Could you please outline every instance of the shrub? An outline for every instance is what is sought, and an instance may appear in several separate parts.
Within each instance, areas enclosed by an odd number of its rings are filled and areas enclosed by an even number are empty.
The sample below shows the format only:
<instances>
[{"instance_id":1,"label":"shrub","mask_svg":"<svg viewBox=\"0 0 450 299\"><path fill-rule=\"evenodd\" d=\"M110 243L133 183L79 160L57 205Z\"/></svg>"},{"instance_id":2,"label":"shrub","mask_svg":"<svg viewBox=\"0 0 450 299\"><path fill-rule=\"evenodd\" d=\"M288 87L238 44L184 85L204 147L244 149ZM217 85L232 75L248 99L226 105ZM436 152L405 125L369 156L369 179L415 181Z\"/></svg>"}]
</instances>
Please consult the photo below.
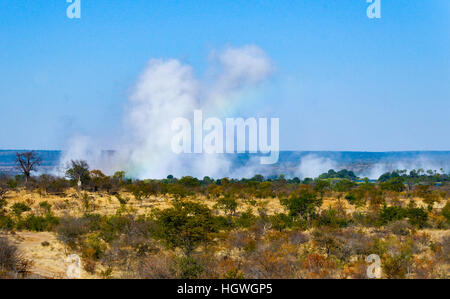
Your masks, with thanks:
<instances>
[{"instance_id":1,"label":"shrub","mask_svg":"<svg viewBox=\"0 0 450 299\"><path fill-rule=\"evenodd\" d=\"M10 244L8 240L6 238L0 237L0 269L4 271L15 271L18 263L18 250L16 246Z\"/></svg>"},{"instance_id":2,"label":"shrub","mask_svg":"<svg viewBox=\"0 0 450 299\"><path fill-rule=\"evenodd\" d=\"M6 238L0 237L0 271L10 271L24 275L28 274L29 271L32 265L31 261L24 258L19 251L16 246L10 244Z\"/></svg>"},{"instance_id":3,"label":"shrub","mask_svg":"<svg viewBox=\"0 0 450 299\"><path fill-rule=\"evenodd\" d=\"M97 234L93 234L93 235L88 236L85 241L85 242L82 243L82 253L84 258L88 259L97 260L101 258L105 252L106 248L106 246L98 236Z\"/></svg>"},{"instance_id":4,"label":"shrub","mask_svg":"<svg viewBox=\"0 0 450 299\"><path fill-rule=\"evenodd\" d=\"M48 201L43 201L45 202L41 202L39 205L40 208L43 209L45 214L49 214L51 211L51 206L52 208L51 204L48 203Z\"/></svg>"},{"instance_id":5,"label":"shrub","mask_svg":"<svg viewBox=\"0 0 450 299\"><path fill-rule=\"evenodd\" d=\"M387 255L383 258L382 263L383 272L387 278L392 279L402 279L406 278L406 275L411 264L411 256L401 253L394 255Z\"/></svg>"},{"instance_id":6,"label":"shrub","mask_svg":"<svg viewBox=\"0 0 450 299\"><path fill-rule=\"evenodd\" d=\"M316 194L306 189L304 189L289 198L283 199L279 202L286 207L291 217L297 217L299 216L303 218L309 218L315 215L316 208L321 205L321 201L316 199Z\"/></svg>"},{"instance_id":7,"label":"shrub","mask_svg":"<svg viewBox=\"0 0 450 299\"><path fill-rule=\"evenodd\" d=\"M392 221L403 220L406 216L406 210L401 207L394 206L390 207L385 206L380 212L379 216L381 224L386 224Z\"/></svg>"},{"instance_id":8,"label":"shrub","mask_svg":"<svg viewBox=\"0 0 450 299\"><path fill-rule=\"evenodd\" d=\"M325 250L325 251L328 256L332 255L339 259L344 261L348 261L352 253L352 249L346 241L345 238L338 238L333 230L324 229L322 230L315 230L313 233L313 240L318 247Z\"/></svg>"},{"instance_id":9,"label":"shrub","mask_svg":"<svg viewBox=\"0 0 450 299\"><path fill-rule=\"evenodd\" d=\"M80 245L83 235L89 232L89 220L82 218L63 218L60 222L56 229L57 233L57 238L68 246L73 249Z\"/></svg>"},{"instance_id":10,"label":"shrub","mask_svg":"<svg viewBox=\"0 0 450 299\"><path fill-rule=\"evenodd\" d=\"M351 221L344 216L345 215L340 215L337 210L330 207L329 209L323 211L320 215L317 220L317 225L320 226L327 226L337 228L347 227L350 222Z\"/></svg>"},{"instance_id":11,"label":"shrub","mask_svg":"<svg viewBox=\"0 0 450 299\"><path fill-rule=\"evenodd\" d=\"M27 229L27 230L40 232L53 230L58 224L60 220L56 217L50 214L48 214L44 217L31 214L26 217L26 219L18 223L19 228Z\"/></svg>"},{"instance_id":12,"label":"shrub","mask_svg":"<svg viewBox=\"0 0 450 299\"><path fill-rule=\"evenodd\" d=\"M406 236L410 234L413 228L412 227L407 221L403 220L397 220L389 225L388 230L389 231L390 231L394 234L404 236Z\"/></svg>"},{"instance_id":13,"label":"shrub","mask_svg":"<svg viewBox=\"0 0 450 299\"><path fill-rule=\"evenodd\" d=\"M292 218L285 214L281 213L280 214L276 214L270 217L270 221L273 229L280 231L280 232L289 227L292 225Z\"/></svg>"},{"instance_id":14,"label":"shrub","mask_svg":"<svg viewBox=\"0 0 450 299\"><path fill-rule=\"evenodd\" d=\"M338 192L346 192L350 190L357 185L353 181L346 179L341 179L343 180L339 180L333 187L334 190Z\"/></svg>"},{"instance_id":15,"label":"shrub","mask_svg":"<svg viewBox=\"0 0 450 299\"><path fill-rule=\"evenodd\" d=\"M238 204L238 203L235 197L231 196L224 196L226 197L219 198L215 207L221 209L227 214L231 216L232 216L235 214Z\"/></svg>"},{"instance_id":16,"label":"shrub","mask_svg":"<svg viewBox=\"0 0 450 299\"><path fill-rule=\"evenodd\" d=\"M396 192L401 192L405 190L406 188L404 184L404 178L400 177L396 177L380 184L381 189L384 190L388 190Z\"/></svg>"},{"instance_id":17,"label":"shrub","mask_svg":"<svg viewBox=\"0 0 450 299\"><path fill-rule=\"evenodd\" d=\"M239 227L243 228L247 228L251 226L256 223L257 218L253 213L251 209L249 207L249 209L241 214L236 220L236 226Z\"/></svg>"},{"instance_id":18,"label":"shrub","mask_svg":"<svg viewBox=\"0 0 450 299\"><path fill-rule=\"evenodd\" d=\"M428 219L428 215L424 209L422 208L409 208L406 214L408 218L408 222L412 225L417 227L422 228L427 225L426 224Z\"/></svg>"},{"instance_id":19,"label":"shrub","mask_svg":"<svg viewBox=\"0 0 450 299\"><path fill-rule=\"evenodd\" d=\"M31 210L31 208L27 205L23 203L15 203L11 208L12 211L14 215L18 218L20 218L22 214L23 213Z\"/></svg>"},{"instance_id":20,"label":"shrub","mask_svg":"<svg viewBox=\"0 0 450 299\"><path fill-rule=\"evenodd\" d=\"M313 253L306 256L302 263L302 267L306 272L306 278L311 278L315 279L320 278L332 278L336 268L335 262L331 259L320 254Z\"/></svg>"},{"instance_id":21,"label":"shrub","mask_svg":"<svg viewBox=\"0 0 450 299\"><path fill-rule=\"evenodd\" d=\"M441 212L444 217L446 218L449 223L450 221L450 201L447 201L446 205L443 207Z\"/></svg>"},{"instance_id":22,"label":"shrub","mask_svg":"<svg viewBox=\"0 0 450 299\"><path fill-rule=\"evenodd\" d=\"M4 215L0 215L0 229L3 229L10 230L14 228L15 224L12 218L8 216Z\"/></svg>"},{"instance_id":23,"label":"shrub","mask_svg":"<svg viewBox=\"0 0 450 299\"><path fill-rule=\"evenodd\" d=\"M379 218L381 223L383 225L393 221L398 221L408 217L408 222L412 225L417 227L422 228L426 225L428 219L428 215L423 208L418 208L410 207L406 209L397 206L387 207L385 206L380 212Z\"/></svg>"},{"instance_id":24,"label":"shrub","mask_svg":"<svg viewBox=\"0 0 450 299\"><path fill-rule=\"evenodd\" d=\"M160 254L153 255L146 258L140 262L137 272L139 277L145 279L169 279L174 277L173 270L173 263L174 259L166 254L158 253Z\"/></svg>"},{"instance_id":25,"label":"shrub","mask_svg":"<svg viewBox=\"0 0 450 299\"><path fill-rule=\"evenodd\" d=\"M96 267L96 263L95 260L89 259L85 259L83 262L83 267L85 271L91 274L95 274Z\"/></svg>"},{"instance_id":26,"label":"shrub","mask_svg":"<svg viewBox=\"0 0 450 299\"><path fill-rule=\"evenodd\" d=\"M154 233L155 237L161 240L170 248L181 248L186 255L190 255L195 248L202 243L205 244L211 241L211 233L215 231L214 222L213 217L209 208L203 205L192 202L176 202L173 207L165 210L156 212L156 230Z\"/></svg>"},{"instance_id":27,"label":"shrub","mask_svg":"<svg viewBox=\"0 0 450 299\"><path fill-rule=\"evenodd\" d=\"M175 276L178 278L183 279L199 279L204 271L204 268L202 264L195 258L191 256L184 256L177 258L174 267Z\"/></svg>"},{"instance_id":28,"label":"shrub","mask_svg":"<svg viewBox=\"0 0 450 299\"><path fill-rule=\"evenodd\" d=\"M298 245L306 243L309 241L309 237L306 234L299 231L291 231L289 235L289 241L291 244Z\"/></svg>"},{"instance_id":29,"label":"shrub","mask_svg":"<svg viewBox=\"0 0 450 299\"><path fill-rule=\"evenodd\" d=\"M363 206L365 203L363 196L359 193L353 192L349 192L345 197L345 198L349 203L358 207Z\"/></svg>"}]
</instances>

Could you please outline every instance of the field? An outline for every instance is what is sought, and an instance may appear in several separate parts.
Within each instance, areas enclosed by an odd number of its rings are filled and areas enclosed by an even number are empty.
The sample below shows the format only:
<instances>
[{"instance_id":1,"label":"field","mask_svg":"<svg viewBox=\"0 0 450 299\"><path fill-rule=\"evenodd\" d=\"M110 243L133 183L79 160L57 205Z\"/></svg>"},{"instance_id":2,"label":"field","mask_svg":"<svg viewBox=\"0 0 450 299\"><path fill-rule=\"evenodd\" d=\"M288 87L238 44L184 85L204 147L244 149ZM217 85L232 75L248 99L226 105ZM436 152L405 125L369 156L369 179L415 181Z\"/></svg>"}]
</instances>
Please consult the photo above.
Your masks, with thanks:
<instances>
[{"instance_id":1,"label":"field","mask_svg":"<svg viewBox=\"0 0 450 299\"><path fill-rule=\"evenodd\" d=\"M33 177L26 183L23 177L1 177L0 224L0 263L2 277L39 278L67 278L67 268L75 262L67 257L75 253L81 260L80 278L360 278L368 278L367 269L374 261L367 261L368 256L375 254L380 257L380 278L448 278L450 269L450 212L448 175L392 172L373 183L356 179L351 171L328 172L315 179L304 180L279 178L268 180L260 176L239 180L205 178L201 180L190 177L140 181L127 180L122 172L108 178L98 170L85 173L81 187L77 187L77 181L47 176ZM13 262L6 260L3 248L16 248L16 256Z\"/></svg>"}]
</instances>

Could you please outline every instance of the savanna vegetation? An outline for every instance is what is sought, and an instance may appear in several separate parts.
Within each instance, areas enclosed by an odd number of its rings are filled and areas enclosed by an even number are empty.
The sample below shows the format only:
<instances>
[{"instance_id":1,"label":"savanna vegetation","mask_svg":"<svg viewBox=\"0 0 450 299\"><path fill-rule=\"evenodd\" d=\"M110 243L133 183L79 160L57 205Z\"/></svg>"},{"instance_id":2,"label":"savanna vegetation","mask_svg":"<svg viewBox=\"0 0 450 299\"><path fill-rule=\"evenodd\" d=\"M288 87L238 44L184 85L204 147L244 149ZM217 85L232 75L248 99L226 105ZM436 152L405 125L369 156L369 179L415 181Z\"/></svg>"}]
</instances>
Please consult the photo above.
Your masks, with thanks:
<instances>
[{"instance_id":1,"label":"savanna vegetation","mask_svg":"<svg viewBox=\"0 0 450 299\"><path fill-rule=\"evenodd\" d=\"M450 260L450 177L442 171L396 171L384 174L376 181L358 178L351 170L330 171L315 178L268 178L258 175L248 179L169 177L162 180L132 180L123 171L107 176L99 170L91 170L85 161L72 161L64 178L47 175L33 176L28 172L14 177L0 176L0 274L4 276L20 274L21 278L31 271L36 260L26 258L9 240L23 232L52 235L65 255L76 253L82 258L84 274L100 278L367 278L367 255L376 254L381 257L382 278L448 278ZM55 251L56 245L44 241L41 248L52 247Z\"/></svg>"}]
</instances>

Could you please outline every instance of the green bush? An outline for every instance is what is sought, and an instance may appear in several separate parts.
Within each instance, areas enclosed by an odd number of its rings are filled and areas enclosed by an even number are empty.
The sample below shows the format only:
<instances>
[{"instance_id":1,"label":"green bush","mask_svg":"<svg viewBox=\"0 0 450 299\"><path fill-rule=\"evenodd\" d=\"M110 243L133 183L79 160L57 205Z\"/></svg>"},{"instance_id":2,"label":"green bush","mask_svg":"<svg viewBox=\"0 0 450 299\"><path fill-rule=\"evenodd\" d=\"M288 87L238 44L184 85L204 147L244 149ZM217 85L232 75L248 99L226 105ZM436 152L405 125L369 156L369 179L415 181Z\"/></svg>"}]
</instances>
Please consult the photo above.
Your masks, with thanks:
<instances>
[{"instance_id":1,"label":"green bush","mask_svg":"<svg viewBox=\"0 0 450 299\"><path fill-rule=\"evenodd\" d=\"M251 226L256 223L257 218L253 213L251 209L246 210L248 211L242 213L235 221L237 227L243 228L247 228Z\"/></svg>"},{"instance_id":2,"label":"green bush","mask_svg":"<svg viewBox=\"0 0 450 299\"><path fill-rule=\"evenodd\" d=\"M234 221L233 223L233 218L230 216L215 216L213 219L214 223L214 226L219 230L225 230L232 229L235 225Z\"/></svg>"},{"instance_id":3,"label":"green bush","mask_svg":"<svg viewBox=\"0 0 450 299\"><path fill-rule=\"evenodd\" d=\"M215 207L216 208L222 209L225 213L231 216L234 215L238 206L238 203L235 197L231 196L224 196L226 197L219 198Z\"/></svg>"},{"instance_id":4,"label":"green bush","mask_svg":"<svg viewBox=\"0 0 450 299\"><path fill-rule=\"evenodd\" d=\"M337 210L332 208L323 211L317 219L315 223L319 226L327 226L337 228L341 228L346 227L350 224L351 220L346 218L339 214Z\"/></svg>"},{"instance_id":5,"label":"green bush","mask_svg":"<svg viewBox=\"0 0 450 299\"><path fill-rule=\"evenodd\" d=\"M285 214L281 213L280 214L276 214L270 217L270 221L272 225L272 228L281 232L282 231L287 228L289 228L292 224L292 218Z\"/></svg>"},{"instance_id":6,"label":"green bush","mask_svg":"<svg viewBox=\"0 0 450 299\"><path fill-rule=\"evenodd\" d=\"M403 219L408 218L408 222L412 225L417 227L422 228L426 225L428 219L428 215L426 211L422 208L415 208L411 207L406 209L401 207L391 206L393 207L385 207L380 211L379 217L381 224L384 225L390 222L394 221L398 221Z\"/></svg>"},{"instance_id":7,"label":"green bush","mask_svg":"<svg viewBox=\"0 0 450 299\"><path fill-rule=\"evenodd\" d=\"M422 228L426 225L428 219L428 215L426 211L422 208L408 208L406 214L408 218L408 222L412 225L417 227Z\"/></svg>"},{"instance_id":8,"label":"green bush","mask_svg":"<svg viewBox=\"0 0 450 299\"><path fill-rule=\"evenodd\" d=\"M12 218L8 216L4 215L0 215L0 229L10 230L14 228L15 224Z\"/></svg>"},{"instance_id":9,"label":"green bush","mask_svg":"<svg viewBox=\"0 0 450 299\"><path fill-rule=\"evenodd\" d=\"M401 207L394 206L388 207L384 206L380 212L379 216L381 224L385 225L386 224L390 222L404 219L407 215L406 210Z\"/></svg>"},{"instance_id":10,"label":"green bush","mask_svg":"<svg viewBox=\"0 0 450 299\"><path fill-rule=\"evenodd\" d=\"M185 256L178 258L175 264L175 271L177 278L184 279L199 279L204 271L204 268L202 264L193 257L189 256Z\"/></svg>"},{"instance_id":11,"label":"green bush","mask_svg":"<svg viewBox=\"0 0 450 299\"><path fill-rule=\"evenodd\" d=\"M317 199L315 193L305 189L290 197L291 198L281 199L281 204L285 206L289 212L289 216L294 217L310 218L315 215L316 209L318 207L321 205L321 201Z\"/></svg>"},{"instance_id":12,"label":"green bush","mask_svg":"<svg viewBox=\"0 0 450 299\"><path fill-rule=\"evenodd\" d=\"M11 208L12 211L14 215L18 218L20 218L22 214L23 213L31 210L31 208L27 205L23 203L15 203Z\"/></svg>"},{"instance_id":13,"label":"green bush","mask_svg":"<svg viewBox=\"0 0 450 299\"><path fill-rule=\"evenodd\" d=\"M357 207L362 206L365 204L365 201L361 193L359 192L360 193L349 192L345 197L346 200L351 204L357 206Z\"/></svg>"},{"instance_id":14,"label":"green bush","mask_svg":"<svg viewBox=\"0 0 450 299\"><path fill-rule=\"evenodd\" d=\"M47 231L52 231L59 223L59 219L56 217L50 214L48 214L44 217L31 214L27 216L24 220L19 222L18 224L18 228L21 229L25 229L27 230L40 232Z\"/></svg>"},{"instance_id":15,"label":"green bush","mask_svg":"<svg viewBox=\"0 0 450 299\"><path fill-rule=\"evenodd\" d=\"M7 206L7 201L5 199L1 199L0 197L0 213L2 213L3 208Z\"/></svg>"},{"instance_id":16,"label":"green bush","mask_svg":"<svg viewBox=\"0 0 450 299\"><path fill-rule=\"evenodd\" d=\"M204 205L187 201L185 202L178 202L174 203L173 207L155 213L155 220L156 228L153 233L154 237L163 241L168 248L181 248L188 257L200 244L205 244L211 241L211 233L216 231L214 224L214 219L209 208Z\"/></svg>"},{"instance_id":17,"label":"green bush","mask_svg":"<svg viewBox=\"0 0 450 299\"><path fill-rule=\"evenodd\" d=\"M405 190L406 188L404 184L404 178L400 177L397 177L390 179L387 181L380 184L381 189L384 190L388 190L396 192L401 192Z\"/></svg>"},{"instance_id":18,"label":"green bush","mask_svg":"<svg viewBox=\"0 0 450 299\"><path fill-rule=\"evenodd\" d=\"M450 203L448 200L446 204L444 207L441 212L443 216L447 219L448 222L450 222Z\"/></svg>"},{"instance_id":19,"label":"green bush","mask_svg":"<svg viewBox=\"0 0 450 299\"><path fill-rule=\"evenodd\" d=\"M346 179L342 179L338 181L337 182L333 187L333 191L334 190L338 192L347 192L357 185L353 181Z\"/></svg>"}]
</instances>

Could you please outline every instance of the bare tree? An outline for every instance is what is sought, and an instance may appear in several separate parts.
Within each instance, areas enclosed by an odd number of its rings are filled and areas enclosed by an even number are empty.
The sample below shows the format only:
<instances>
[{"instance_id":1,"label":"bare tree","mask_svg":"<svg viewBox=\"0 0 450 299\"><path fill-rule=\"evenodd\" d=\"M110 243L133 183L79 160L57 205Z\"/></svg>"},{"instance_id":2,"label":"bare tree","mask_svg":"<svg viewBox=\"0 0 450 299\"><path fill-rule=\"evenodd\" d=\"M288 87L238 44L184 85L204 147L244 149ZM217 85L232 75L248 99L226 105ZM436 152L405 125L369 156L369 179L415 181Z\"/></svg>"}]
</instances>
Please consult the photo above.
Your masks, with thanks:
<instances>
[{"instance_id":1,"label":"bare tree","mask_svg":"<svg viewBox=\"0 0 450 299\"><path fill-rule=\"evenodd\" d=\"M41 158L33 151L28 151L30 152L16 153L16 164L17 166L22 172L25 176L26 183L27 183L32 171L36 171L37 166L39 166L41 162Z\"/></svg>"}]
</instances>

